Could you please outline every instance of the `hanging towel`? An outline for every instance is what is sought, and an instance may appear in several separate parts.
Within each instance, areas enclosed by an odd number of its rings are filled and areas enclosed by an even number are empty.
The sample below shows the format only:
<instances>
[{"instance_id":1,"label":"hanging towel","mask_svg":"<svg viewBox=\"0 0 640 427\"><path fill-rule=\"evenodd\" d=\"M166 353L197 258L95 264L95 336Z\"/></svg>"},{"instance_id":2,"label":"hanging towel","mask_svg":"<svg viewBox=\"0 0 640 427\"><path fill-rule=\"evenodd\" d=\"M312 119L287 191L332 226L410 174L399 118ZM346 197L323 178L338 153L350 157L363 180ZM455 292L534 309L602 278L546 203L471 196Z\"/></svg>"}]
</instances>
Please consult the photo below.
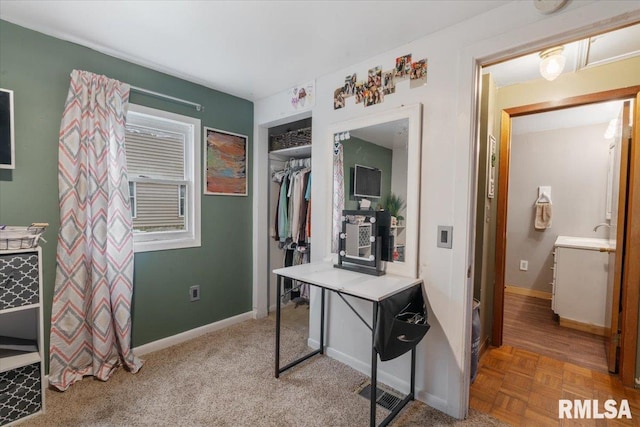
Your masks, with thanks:
<instances>
[{"instance_id":1,"label":"hanging towel","mask_svg":"<svg viewBox=\"0 0 640 427\"><path fill-rule=\"evenodd\" d=\"M536 202L535 207L535 217L534 226L536 230L544 230L550 228L552 224L552 207L551 203L547 202Z\"/></svg>"}]
</instances>

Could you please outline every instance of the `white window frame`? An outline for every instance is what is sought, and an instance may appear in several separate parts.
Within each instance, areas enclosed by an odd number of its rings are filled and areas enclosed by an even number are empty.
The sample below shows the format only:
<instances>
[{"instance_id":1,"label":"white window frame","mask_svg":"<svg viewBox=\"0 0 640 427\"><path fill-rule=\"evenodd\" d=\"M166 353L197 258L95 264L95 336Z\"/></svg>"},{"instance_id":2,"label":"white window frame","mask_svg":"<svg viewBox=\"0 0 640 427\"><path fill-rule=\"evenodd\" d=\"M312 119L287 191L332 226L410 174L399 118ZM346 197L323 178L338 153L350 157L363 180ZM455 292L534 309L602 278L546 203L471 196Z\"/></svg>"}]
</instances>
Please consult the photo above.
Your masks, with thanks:
<instances>
[{"instance_id":1,"label":"white window frame","mask_svg":"<svg viewBox=\"0 0 640 427\"><path fill-rule=\"evenodd\" d=\"M187 209L187 189L185 185L180 185L178 188L178 217L182 218L185 216L185 212ZM185 190L183 195L182 190L184 186ZM184 208L181 207L184 205Z\"/></svg>"},{"instance_id":2,"label":"white window frame","mask_svg":"<svg viewBox=\"0 0 640 427\"><path fill-rule=\"evenodd\" d=\"M137 217L137 202L136 193L137 189L136 182L132 181L129 181L129 190L130 194L129 198L130 202L132 215L132 219L136 219Z\"/></svg>"},{"instance_id":3,"label":"white window frame","mask_svg":"<svg viewBox=\"0 0 640 427\"><path fill-rule=\"evenodd\" d=\"M150 128L185 134L185 180L174 183L186 185L185 198L185 230L177 231L147 232L134 232L134 252L143 252L186 248L201 247L201 121L195 118L129 103L127 118L127 123ZM129 176L129 180L134 182L159 182L150 176Z\"/></svg>"}]
</instances>

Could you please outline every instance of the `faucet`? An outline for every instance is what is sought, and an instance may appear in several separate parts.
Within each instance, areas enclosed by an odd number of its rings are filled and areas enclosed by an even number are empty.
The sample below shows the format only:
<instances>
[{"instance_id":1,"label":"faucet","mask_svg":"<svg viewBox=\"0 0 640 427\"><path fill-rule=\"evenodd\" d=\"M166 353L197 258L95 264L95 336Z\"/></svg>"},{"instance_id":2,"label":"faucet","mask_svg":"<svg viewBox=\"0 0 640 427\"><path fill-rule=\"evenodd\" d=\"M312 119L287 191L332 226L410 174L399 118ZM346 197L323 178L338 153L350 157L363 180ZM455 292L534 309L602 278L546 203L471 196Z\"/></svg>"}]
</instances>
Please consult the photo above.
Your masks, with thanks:
<instances>
[{"instance_id":1,"label":"faucet","mask_svg":"<svg viewBox=\"0 0 640 427\"><path fill-rule=\"evenodd\" d=\"M610 224L606 223L601 223L597 225L593 228L594 233L595 232L600 228L600 227L605 226L610 228Z\"/></svg>"}]
</instances>

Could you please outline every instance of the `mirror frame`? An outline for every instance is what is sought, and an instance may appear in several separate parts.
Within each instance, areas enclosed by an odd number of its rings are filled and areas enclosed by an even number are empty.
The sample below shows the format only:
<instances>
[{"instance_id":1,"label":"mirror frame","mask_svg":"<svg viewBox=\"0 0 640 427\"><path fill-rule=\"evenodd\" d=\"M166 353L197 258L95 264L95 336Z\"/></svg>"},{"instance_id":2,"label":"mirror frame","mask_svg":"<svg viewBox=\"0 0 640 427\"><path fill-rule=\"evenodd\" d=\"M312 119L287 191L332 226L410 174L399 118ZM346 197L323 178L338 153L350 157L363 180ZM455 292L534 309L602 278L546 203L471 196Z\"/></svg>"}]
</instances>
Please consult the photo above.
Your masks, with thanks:
<instances>
[{"instance_id":1,"label":"mirror frame","mask_svg":"<svg viewBox=\"0 0 640 427\"><path fill-rule=\"evenodd\" d=\"M418 278L419 242L419 208L420 204L421 154L422 106L420 103L406 106L402 106L385 111L333 124L329 128L327 153L330 155L328 165L333 165L333 154L334 134L354 130L366 127L404 119L408 119L408 135L407 150L408 160L405 226L406 239L405 250L405 259L403 263L386 262L385 270L389 273L414 278ZM332 254L337 261L337 254L331 251L332 231L328 231L326 245L327 253ZM332 230L333 202L328 207L329 228ZM328 187L333 192L333 180L334 172L332 168L328 178Z\"/></svg>"}]
</instances>

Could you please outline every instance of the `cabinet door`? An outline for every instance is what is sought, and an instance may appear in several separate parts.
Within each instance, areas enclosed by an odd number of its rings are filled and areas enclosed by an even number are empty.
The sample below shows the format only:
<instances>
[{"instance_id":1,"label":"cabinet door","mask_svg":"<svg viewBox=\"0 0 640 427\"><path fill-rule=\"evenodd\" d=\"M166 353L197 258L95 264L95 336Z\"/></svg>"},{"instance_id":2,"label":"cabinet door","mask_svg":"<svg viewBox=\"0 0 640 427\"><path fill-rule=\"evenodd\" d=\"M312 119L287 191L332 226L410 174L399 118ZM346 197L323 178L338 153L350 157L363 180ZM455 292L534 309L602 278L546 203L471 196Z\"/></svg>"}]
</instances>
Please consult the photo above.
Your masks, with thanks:
<instances>
[{"instance_id":1,"label":"cabinet door","mask_svg":"<svg viewBox=\"0 0 640 427\"><path fill-rule=\"evenodd\" d=\"M39 277L38 254L34 252L27 253L5 254L0 254L0 310L35 304L39 303Z\"/></svg>"},{"instance_id":2,"label":"cabinet door","mask_svg":"<svg viewBox=\"0 0 640 427\"><path fill-rule=\"evenodd\" d=\"M557 260L555 299L555 311L562 318L596 326L605 326L605 312L608 254L599 251L567 248L557 248L556 252Z\"/></svg>"}]
</instances>

